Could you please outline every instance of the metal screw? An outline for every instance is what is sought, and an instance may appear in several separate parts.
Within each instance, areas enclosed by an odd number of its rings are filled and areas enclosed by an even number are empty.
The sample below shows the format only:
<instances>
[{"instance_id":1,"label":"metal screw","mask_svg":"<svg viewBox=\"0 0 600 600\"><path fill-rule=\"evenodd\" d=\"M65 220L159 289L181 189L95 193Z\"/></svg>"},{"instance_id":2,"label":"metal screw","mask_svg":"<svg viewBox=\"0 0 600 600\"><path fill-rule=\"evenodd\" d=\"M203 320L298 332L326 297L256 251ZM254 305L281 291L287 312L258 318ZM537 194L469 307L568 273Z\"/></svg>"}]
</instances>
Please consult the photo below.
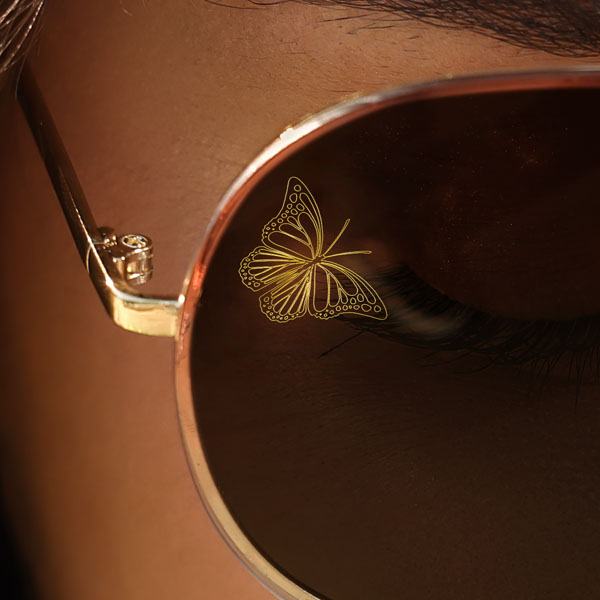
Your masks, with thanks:
<instances>
[{"instance_id":1,"label":"metal screw","mask_svg":"<svg viewBox=\"0 0 600 600\"><path fill-rule=\"evenodd\" d=\"M149 244L148 238L142 235L138 234L126 234L120 237L121 243L125 246L134 249L139 249L146 248Z\"/></svg>"}]
</instances>

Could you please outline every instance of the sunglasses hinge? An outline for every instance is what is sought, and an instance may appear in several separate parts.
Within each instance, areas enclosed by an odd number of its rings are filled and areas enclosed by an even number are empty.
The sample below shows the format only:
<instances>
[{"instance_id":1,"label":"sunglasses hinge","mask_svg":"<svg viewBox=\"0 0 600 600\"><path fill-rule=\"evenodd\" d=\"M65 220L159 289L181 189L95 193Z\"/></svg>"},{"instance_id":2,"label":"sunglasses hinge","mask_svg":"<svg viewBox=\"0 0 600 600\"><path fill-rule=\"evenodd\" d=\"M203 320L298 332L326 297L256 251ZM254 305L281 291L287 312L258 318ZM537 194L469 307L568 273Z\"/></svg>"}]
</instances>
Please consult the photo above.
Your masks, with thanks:
<instances>
[{"instance_id":1,"label":"sunglasses hinge","mask_svg":"<svg viewBox=\"0 0 600 600\"><path fill-rule=\"evenodd\" d=\"M81 258L103 305L115 324L129 331L152 336L177 337L180 327L183 303L186 298L182 295L161 295L147 294L136 291L133 286L147 282L153 275L153 244L149 237L139 234L117 235L112 228L97 226L69 157L39 90L30 67L26 64L21 73L18 89L18 98L65 216Z\"/></svg>"},{"instance_id":2,"label":"sunglasses hinge","mask_svg":"<svg viewBox=\"0 0 600 600\"><path fill-rule=\"evenodd\" d=\"M96 245L100 247L101 255L108 255L120 276L123 280L132 285L141 285L147 282L152 278L153 270L153 243L149 237L141 234L132 233L117 235L114 229L105 226L98 228L102 239Z\"/></svg>"}]
</instances>

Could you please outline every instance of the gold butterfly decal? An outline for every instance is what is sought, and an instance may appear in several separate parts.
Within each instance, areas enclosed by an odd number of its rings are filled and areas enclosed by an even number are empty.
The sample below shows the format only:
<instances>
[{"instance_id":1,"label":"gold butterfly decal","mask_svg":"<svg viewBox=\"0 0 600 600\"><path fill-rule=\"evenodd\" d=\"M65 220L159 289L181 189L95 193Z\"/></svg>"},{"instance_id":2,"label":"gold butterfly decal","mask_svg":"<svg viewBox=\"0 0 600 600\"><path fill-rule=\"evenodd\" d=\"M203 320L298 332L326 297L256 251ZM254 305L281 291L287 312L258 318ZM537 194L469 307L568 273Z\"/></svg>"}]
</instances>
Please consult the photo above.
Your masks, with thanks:
<instances>
[{"instance_id":1,"label":"gold butterfly decal","mask_svg":"<svg viewBox=\"0 0 600 600\"><path fill-rule=\"evenodd\" d=\"M239 271L243 284L253 291L262 293L259 299L260 309L270 320L281 323L290 321L308 314L319 319L328 319L344 315L354 315L382 320L387 318L387 309L377 292L365 279L349 268L330 259L339 257L358 254L371 254L370 250L330 253L348 226L350 219L346 220L340 231L324 252L324 231L320 211L311 193L303 182L296 177L291 177L288 181L283 204L278 214L263 227L261 244L241 261Z\"/></svg>"}]
</instances>

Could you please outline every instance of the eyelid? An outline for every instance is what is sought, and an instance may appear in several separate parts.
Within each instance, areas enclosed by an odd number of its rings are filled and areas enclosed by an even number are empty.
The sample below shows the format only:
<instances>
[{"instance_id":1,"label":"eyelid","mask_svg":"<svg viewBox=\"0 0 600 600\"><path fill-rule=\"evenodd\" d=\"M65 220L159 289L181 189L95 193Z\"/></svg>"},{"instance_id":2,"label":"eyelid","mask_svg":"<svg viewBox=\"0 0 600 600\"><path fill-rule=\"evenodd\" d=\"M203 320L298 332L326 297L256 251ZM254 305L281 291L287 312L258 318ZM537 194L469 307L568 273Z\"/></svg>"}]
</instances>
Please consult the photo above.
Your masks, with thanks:
<instances>
[{"instance_id":1,"label":"eyelid","mask_svg":"<svg viewBox=\"0 0 600 600\"><path fill-rule=\"evenodd\" d=\"M459 352L484 356L493 364L520 365L532 365L545 373L550 373L562 358L567 357L575 367L578 384L583 376L582 367L591 368L597 379L600 368L600 316L588 316L567 320L532 320L512 319L489 314L456 301L438 291L421 279L406 264L379 274L382 296L387 303L390 315L387 321L370 323L365 320L348 319L351 324L359 329L373 333L384 339L436 352Z\"/></svg>"}]
</instances>

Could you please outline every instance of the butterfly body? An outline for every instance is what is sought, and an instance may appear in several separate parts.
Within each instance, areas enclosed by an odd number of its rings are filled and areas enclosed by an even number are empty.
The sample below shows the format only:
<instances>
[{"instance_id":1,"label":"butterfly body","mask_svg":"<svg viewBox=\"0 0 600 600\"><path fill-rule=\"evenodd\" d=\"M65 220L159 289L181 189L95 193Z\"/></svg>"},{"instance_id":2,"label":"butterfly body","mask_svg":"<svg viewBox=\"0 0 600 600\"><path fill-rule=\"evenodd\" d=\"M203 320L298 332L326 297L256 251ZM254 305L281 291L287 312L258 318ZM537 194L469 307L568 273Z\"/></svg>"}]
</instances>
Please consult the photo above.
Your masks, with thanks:
<instances>
[{"instance_id":1,"label":"butterfly body","mask_svg":"<svg viewBox=\"0 0 600 600\"><path fill-rule=\"evenodd\" d=\"M332 254L333 248L349 224L348 218L342 229L327 249L323 250L324 234L322 218L318 207L312 195L304 183L296 177L291 177L288 182L283 205L278 215L264 226L262 232L262 244L254 249L240 264L239 273L244 285L253 291L262 292L259 301L261 311L273 322L285 323L308 314L319 319L328 319L344 315L355 315L382 320L387 318L387 309L374 288L363 278L351 269L331 259L354 254L369 254L371 251L355 251Z\"/></svg>"}]
</instances>

